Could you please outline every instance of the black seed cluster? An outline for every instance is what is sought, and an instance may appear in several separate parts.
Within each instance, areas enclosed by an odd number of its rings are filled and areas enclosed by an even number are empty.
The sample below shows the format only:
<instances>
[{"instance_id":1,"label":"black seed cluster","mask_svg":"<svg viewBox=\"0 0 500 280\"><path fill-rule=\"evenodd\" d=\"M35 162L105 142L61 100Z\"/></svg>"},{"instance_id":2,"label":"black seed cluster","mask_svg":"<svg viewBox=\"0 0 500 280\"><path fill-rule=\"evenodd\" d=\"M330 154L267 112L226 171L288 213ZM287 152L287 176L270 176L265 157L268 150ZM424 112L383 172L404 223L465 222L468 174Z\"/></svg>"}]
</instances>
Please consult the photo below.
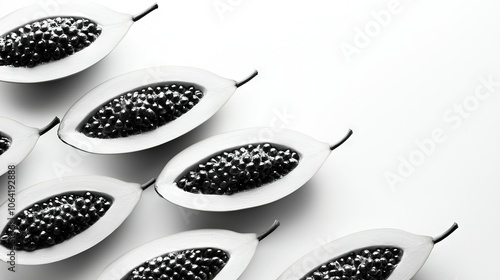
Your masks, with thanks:
<instances>
[{"instance_id":1,"label":"black seed cluster","mask_svg":"<svg viewBox=\"0 0 500 280\"><path fill-rule=\"evenodd\" d=\"M402 249L391 247L386 247L384 248L367 248L352 252L345 256L337 259L331 260L327 263L322 265L302 278L301 280L359 280L384 280L388 278L400 261L403 253Z\"/></svg>"},{"instance_id":2,"label":"black seed cluster","mask_svg":"<svg viewBox=\"0 0 500 280\"><path fill-rule=\"evenodd\" d=\"M103 216L111 206L112 200L105 196L88 192L80 194L65 194L53 197L45 201L37 203L22 211L13 218L5 227L0 236L0 242L4 247L17 250L32 251L49 247L61 243L82 232L91 226Z\"/></svg>"},{"instance_id":3,"label":"black seed cluster","mask_svg":"<svg viewBox=\"0 0 500 280\"><path fill-rule=\"evenodd\" d=\"M102 32L102 27L86 18L62 17L49 18L27 24L0 37L0 66L27 67L31 68L41 64L62 59L79 51L87 47L91 44L99 37Z\"/></svg>"},{"instance_id":4,"label":"black seed cluster","mask_svg":"<svg viewBox=\"0 0 500 280\"><path fill-rule=\"evenodd\" d=\"M223 152L209 159L207 162L198 164L195 170L190 170L181 178L176 182L177 186L185 191L193 193L224 195L229 195L259 187L279 179L286 175L298 165L299 159L298 153L290 149L280 149L268 143L261 143L259 144L251 144L232 150Z\"/></svg>"},{"instance_id":5,"label":"black seed cluster","mask_svg":"<svg viewBox=\"0 0 500 280\"><path fill-rule=\"evenodd\" d=\"M119 96L106 104L94 113L83 126L82 133L89 137L103 139L125 137L142 133L153 130L165 124L178 118L193 108L203 97L203 92L191 85L173 84L168 85L150 86L132 91Z\"/></svg>"},{"instance_id":6,"label":"black seed cluster","mask_svg":"<svg viewBox=\"0 0 500 280\"><path fill-rule=\"evenodd\" d=\"M11 144L11 139L5 136L0 135L0 155L1 155L8 150Z\"/></svg>"},{"instance_id":7,"label":"black seed cluster","mask_svg":"<svg viewBox=\"0 0 500 280\"><path fill-rule=\"evenodd\" d=\"M165 255L152 259L137 267L120 280L212 280L223 268L228 261L230 257L227 252L219 249L211 248L204 248L200 249L192 249L169 253Z\"/></svg>"}]
</instances>

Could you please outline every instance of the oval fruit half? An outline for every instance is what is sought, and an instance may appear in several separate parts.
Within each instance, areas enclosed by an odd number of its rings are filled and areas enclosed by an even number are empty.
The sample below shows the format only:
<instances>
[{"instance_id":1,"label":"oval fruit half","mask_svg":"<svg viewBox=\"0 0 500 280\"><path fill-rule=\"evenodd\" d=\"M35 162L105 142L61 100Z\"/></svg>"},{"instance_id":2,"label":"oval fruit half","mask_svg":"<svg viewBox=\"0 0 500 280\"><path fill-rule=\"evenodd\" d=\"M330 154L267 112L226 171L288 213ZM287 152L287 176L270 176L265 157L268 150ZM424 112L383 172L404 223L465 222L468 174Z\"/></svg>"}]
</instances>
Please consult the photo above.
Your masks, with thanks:
<instances>
[{"instance_id":1,"label":"oval fruit half","mask_svg":"<svg viewBox=\"0 0 500 280\"><path fill-rule=\"evenodd\" d=\"M257 75L256 71L248 78L240 82L226 79L207 71L189 67L172 66L168 67L149 68L128 73L114 78L96 87L80 99L71 107L62 120L58 133L61 140L71 146L87 152L101 154L113 154L133 152L150 148L163 144L188 132L203 123L217 112L228 100L238 87L244 84Z\"/></svg>"},{"instance_id":2,"label":"oval fruit half","mask_svg":"<svg viewBox=\"0 0 500 280\"><path fill-rule=\"evenodd\" d=\"M249 264L256 250L258 243L278 227L280 223L276 221L270 229L262 234L242 234L231 231L214 229L196 230L179 233L150 242L131 251L116 260L104 270L98 280L129 280L166 279L194 279L217 280L233 280L238 278Z\"/></svg>"},{"instance_id":3,"label":"oval fruit half","mask_svg":"<svg viewBox=\"0 0 500 280\"><path fill-rule=\"evenodd\" d=\"M27 126L11 119L0 117L0 175L6 173L10 165L17 165L28 156L35 146L40 136L47 132L57 125L61 121L57 117L49 124L45 128L39 129Z\"/></svg>"},{"instance_id":4,"label":"oval fruit half","mask_svg":"<svg viewBox=\"0 0 500 280\"><path fill-rule=\"evenodd\" d=\"M67 4L58 4L56 9L40 10L40 5L34 4L15 11L0 19L0 81L23 83L38 83L62 78L79 72L97 63L110 53L126 34L133 23L158 7L156 4L139 15L134 16L117 12L106 7L86 1L73 1ZM29 23L25 19L30 19Z\"/></svg>"},{"instance_id":5,"label":"oval fruit half","mask_svg":"<svg viewBox=\"0 0 500 280\"><path fill-rule=\"evenodd\" d=\"M135 183L130 183L107 177L97 176L75 176L52 180L34 185L20 192L14 196L9 195L8 200L0 206L2 218L0 225L0 259L7 262L9 251L15 250L19 264L30 265L46 264L62 260L71 257L88 249L99 243L121 225L135 207L141 196L143 190L152 184L154 180L149 182L142 186ZM16 203L11 203L14 198ZM12 209L13 204L16 209Z\"/></svg>"},{"instance_id":6,"label":"oval fruit half","mask_svg":"<svg viewBox=\"0 0 500 280\"><path fill-rule=\"evenodd\" d=\"M410 280L419 270L423 266L435 244L441 241L458 228L456 223L442 235L436 238L412 234L404 231L393 229L377 229L360 232L344 237L320 247L301 258L291 266L280 276L277 280L299 280L330 279L334 280L343 279L401 280Z\"/></svg>"},{"instance_id":7,"label":"oval fruit half","mask_svg":"<svg viewBox=\"0 0 500 280\"><path fill-rule=\"evenodd\" d=\"M155 188L159 195L173 203L188 208L207 211L231 211L254 207L270 203L287 196L302 186L318 171L333 149L337 148L351 136L352 130L337 144L332 145L318 141L302 133L290 130L280 130L273 133L270 139L259 141L258 137L265 128L251 128L225 133L208 138L189 147L172 158L166 165L159 176Z\"/></svg>"}]
</instances>

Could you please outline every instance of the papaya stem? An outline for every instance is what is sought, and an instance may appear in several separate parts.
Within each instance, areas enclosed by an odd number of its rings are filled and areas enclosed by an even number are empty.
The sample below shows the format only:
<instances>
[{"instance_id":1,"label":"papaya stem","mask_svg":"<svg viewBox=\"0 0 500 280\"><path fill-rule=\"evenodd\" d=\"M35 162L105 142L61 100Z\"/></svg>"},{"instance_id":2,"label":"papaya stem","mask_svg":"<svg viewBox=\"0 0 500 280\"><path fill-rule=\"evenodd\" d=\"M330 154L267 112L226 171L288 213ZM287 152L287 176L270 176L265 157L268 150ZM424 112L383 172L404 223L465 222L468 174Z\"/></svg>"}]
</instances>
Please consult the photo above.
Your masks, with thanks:
<instances>
[{"instance_id":1,"label":"papaya stem","mask_svg":"<svg viewBox=\"0 0 500 280\"><path fill-rule=\"evenodd\" d=\"M262 233L257 237L258 241L261 241L277 229L280 225L279 221L277 220L275 220L272 226L266 231Z\"/></svg>"},{"instance_id":2,"label":"papaya stem","mask_svg":"<svg viewBox=\"0 0 500 280\"><path fill-rule=\"evenodd\" d=\"M132 20L135 22L141 19L148 14L155 10L159 7L157 3L155 3L155 4L143 12L139 14L132 17Z\"/></svg>"},{"instance_id":3,"label":"papaya stem","mask_svg":"<svg viewBox=\"0 0 500 280\"><path fill-rule=\"evenodd\" d=\"M456 223L454 223L448 230L439 236L433 239L434 244L436 244L443 240L453 233L457 228L458 230L458 224Z\"/></svg>"},{"instance_id":4,"label":"papaya stem","mask_svg":"<svg viewBox=\"0 0 500 280\"><path fill-rule=\"evenodd\" d=\"M236 87L240 87L248 82L254 78L254 77L258 75L258 71L256 70L254 70L254 71L250 76L245 79L241 81L236 83Z\"/></svg>"},{"instance_id":5,"label":"papaya stem","mask_svg":"<svg viewBox=\"0 0 500 280\"><path fill-rule=\"evenodd\" d=\"M151 186L155 184L156 180L157 179L153 178L151 179L142 185L141 184L141 189L144 190L148 189Z\"/></svg>"},{"instance_id":6,"label":"papaya stem","mask_svg":"<svg viewBox=\"0 0 500 280\"><path fill-rule=\"evenodd\" d=\"M57 117L55 117L47 126L41 129L40 128L39 135L41 136L48 132L49 131L53 128L58 124L60 123L60 119Z\"/></svg>"},{"instance_id":7,"label":"papaya stem","mask_svg":"<svg viewBox=\"0 0 500 280\"><path fill-rule=\"evenodd\" d=\"M353 132L350 128L349 131L344 138L341 139L338 143L331 146L330 149L331 150L333 151L335 149L341 145L350 138L350 137L353 133Z\"/></svg>"}]
</instances>

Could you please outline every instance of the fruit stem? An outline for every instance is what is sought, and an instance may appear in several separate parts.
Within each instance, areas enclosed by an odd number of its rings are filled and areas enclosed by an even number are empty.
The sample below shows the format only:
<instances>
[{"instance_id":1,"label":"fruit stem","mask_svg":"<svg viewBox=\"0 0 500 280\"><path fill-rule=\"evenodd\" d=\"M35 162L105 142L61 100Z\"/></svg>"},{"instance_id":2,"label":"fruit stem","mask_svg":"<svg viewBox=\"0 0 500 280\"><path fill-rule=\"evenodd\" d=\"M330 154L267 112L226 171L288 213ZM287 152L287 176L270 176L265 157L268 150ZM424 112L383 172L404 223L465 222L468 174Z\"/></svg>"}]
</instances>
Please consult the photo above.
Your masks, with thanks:
<instances>
[{"instance_id":1,"label":"fruit stem","mask_svg":"<svg viewBox=\"0 0 500 280\"><path fill-rule=\"evenodd\" d=\"M439 236L433 239L434 244L436 244L443 240L453 233L457 228L458 230L458 224L456 223L454 223L448 230Z\"/></svg>"},{"instance_id":2,"label":"fruit stem","mask_svg":"<svg viewBox=\"0 0 500 280\"><path fill-rule=\"evenodd\" d=\"M241 81L236 83L236 87L240 87L248 82L254 78L254 77L258 75L258 71L256 70L254 70L254 71L250 76L245 79Z\"/></svg>"},{"instance_id":3,"label":"fruit stem","mask_svg":"<svg viewBox=\"0 0 500 280\"><path fill-rule=\"evenodd\" d=\"M40 128L39 135L41 136L48 132L49 131L53 128L58 124L60 123L60 119L57 117L55 117L47 126L41 129Z\"/></svg>"},{"instance_id":4,"label":"fruit stem","mask_svg":"<svg viewBox=\"0 0 500 280\"><path fill-rule=\"evenodd\" d=\"M135 22L139 20L156 9L158 8L158 4L156 2L154 5L149 8L145 11L137 15L132 17L132 20Z\"/></svg>"},{"instance_id":5,"label":"fruit stem","mask_svg":"<svg viewBox=\"0 0 500 280\"><path fill-rule=\"evenodd\" d=\"M142 185L141 184L141 189L144 190L148 189L151 186L155 184L156 180L157 179L153 178L151 179L147 182Z\"/></svg>"},{"instance_id":6,"label":"fruit stem","mask_svg":"<svg viewBox=\"0 0 500 280\"><path fill-rule=\"evenodd\" d=\"M279 221L277 220L275 220L272 226L266 231L262 233L257 237L258 241L261 241L277 229L280 225Z\"/></svg>"},{"instance_id":7,"label":"fruit stem","mask_svg":"<svg viewBox=\"0 0 500 280\"><path fill-rule=\"evenodd\" d=\"M350 137L353 133L353 132L350 128L349 131L344 138L340 140L337 144L332 145L330 148L331 151L332 149L332 151L341 145L350 138Z\"/></svg>"}]
</instances>

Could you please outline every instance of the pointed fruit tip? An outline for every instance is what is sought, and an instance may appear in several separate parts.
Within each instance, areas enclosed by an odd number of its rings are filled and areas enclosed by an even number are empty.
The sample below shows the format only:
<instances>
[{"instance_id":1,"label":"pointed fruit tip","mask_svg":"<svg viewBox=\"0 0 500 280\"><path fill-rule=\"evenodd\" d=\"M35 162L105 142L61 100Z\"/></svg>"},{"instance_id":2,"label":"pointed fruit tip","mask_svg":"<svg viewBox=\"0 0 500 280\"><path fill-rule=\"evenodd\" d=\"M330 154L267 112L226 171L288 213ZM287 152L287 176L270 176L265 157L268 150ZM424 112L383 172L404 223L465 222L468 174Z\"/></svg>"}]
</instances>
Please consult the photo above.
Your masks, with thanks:
<instances>
[{"instance_id":1,"label":"pointed fruit tip","mask_svg":"<svg viewBox=\"0 0 500 280\"><path fill-rule=\"evenodd\" d=\"M261 241L266 238L266 237L272 233L280 226L280 222L277 220L275 220L271 227L266 231L257 236L258 241Z\"/></svg>"},{"instance_id":2,"label":"pointed fruit tip","mask_svg":"<svg viewBox=\"0 0 500 280\"><path fill-rule=\"evenodd\" d=\"M152 186L156 183L156 178L153 178L151 179L142 185L141 184L141 189L144 190L145 190Z\"/></svg>"},{"instance_id":3,"label":"pointed fruit tip","mask_svg":"<svg viewBox=\"0 0 500 280\"><path fill-rule=\"evenodd\" d=\"M331 146L330 149L331 151L332 149L332 151L340 146L345 142L352 136L353 132L353 130L351 129L349 129L348 133L337 143Z\"/></svg>"},{"instance_id":4,"label":"pointed fruit tip","mask_svg":"<svg viewBox=\"0 0 500 280\"><path fill-rule=\"evenodd\" d=\"M456 230L459 228L458 224L455 222L448 230L439 236L433 239L434 244L436 244L447 238L450 235Z\"/></svg>"},{"instance_id":5,"label":"pointed fruit tip","mask_svg":"<svg viewBox=\"0 0 500 280\"><path fill-rule=\"evenodd\" d=\"M139 14L132 17L133 22L135 22L141 19L145 16L152 12L153 11L159 8L158 4L156 3L143 12Z\"/></svg>"},{"instance_id":6,"label":"pointed fruit tip","mask_svg":"<svg viewBox=\"0 0 500 280\"><path fill-rule=\"evenodd\" d=\"M56 116L48 125L43 128L40 129L39 134L41 136L48 132L49 131L53 128L60 123L60 119Z\"/></svg>"},{"instance_id":7,"label":"pointed fruit tip","mask_svg":"<svg viewBox=\"0 0 500 280\"><path fill-rule=\"evenodd\" d=\"M235 86L238 88L242 86L251 80L258 75L258 71L257 70L253 70L255 71L249 76L243 80L239 82L236 82Z\"/></svg>"}]
</instances>

